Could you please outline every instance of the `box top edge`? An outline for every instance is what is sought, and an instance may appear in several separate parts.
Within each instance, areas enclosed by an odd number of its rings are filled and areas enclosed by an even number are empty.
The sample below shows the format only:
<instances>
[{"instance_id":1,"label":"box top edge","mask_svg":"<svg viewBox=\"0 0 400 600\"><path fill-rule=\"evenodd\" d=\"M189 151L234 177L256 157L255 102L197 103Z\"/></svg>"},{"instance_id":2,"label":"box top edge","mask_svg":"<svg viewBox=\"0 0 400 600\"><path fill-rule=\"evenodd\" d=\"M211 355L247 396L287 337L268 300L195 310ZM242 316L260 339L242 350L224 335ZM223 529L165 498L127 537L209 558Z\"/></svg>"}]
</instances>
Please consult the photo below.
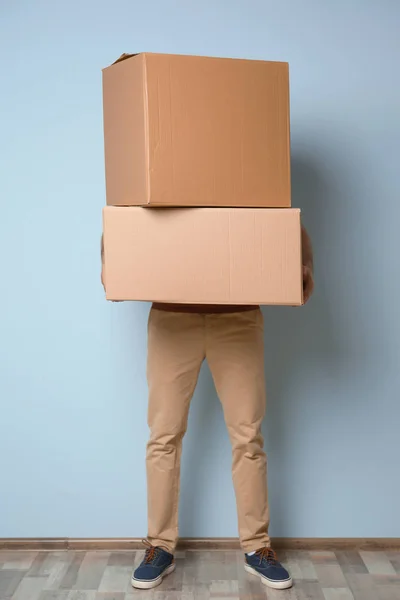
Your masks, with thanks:
<instances>
[{"instance_id":1,"label":"box top edge","mask_svg":"<svg viewBox=\"0 0 400 600\"><path fill-rule=\"evenodd\" d=\"M236 61L256 63L271 63L289 66L289 62L287 61L270 60L257 58L257 59L238 57L226 57L218 56L200 55L188 54L170 53L148 52L139 52L135 53L124 53L112 63L103 69L104 70L109 68L119 63L132 58L143 55L144 56L148 55L157 57L158 56L166 56L184 58L203 58L212 60L227 61Z\"/></svg>"},{"instance_id":2,"label":"box top edge","mask_svg":"<svg viewBox=\"0 0 400 600\"><path fill-rule=\"evenodd\" d=\"M124 209L125 210L130 209L141 210L146 209L150 212L181 211L193 210L200 211L204 211L209 210L222 212L223 211L252 211L256 212L260 211L265 212L265 211L277 213L293 214L300 215L301 213L301 209L296 207L268 207L232 206L192 206L188 205L176 206L151 206L147 203L142 205L107 205L103 206L103 211L116 210Z\"/></svg>"}]
</instances>

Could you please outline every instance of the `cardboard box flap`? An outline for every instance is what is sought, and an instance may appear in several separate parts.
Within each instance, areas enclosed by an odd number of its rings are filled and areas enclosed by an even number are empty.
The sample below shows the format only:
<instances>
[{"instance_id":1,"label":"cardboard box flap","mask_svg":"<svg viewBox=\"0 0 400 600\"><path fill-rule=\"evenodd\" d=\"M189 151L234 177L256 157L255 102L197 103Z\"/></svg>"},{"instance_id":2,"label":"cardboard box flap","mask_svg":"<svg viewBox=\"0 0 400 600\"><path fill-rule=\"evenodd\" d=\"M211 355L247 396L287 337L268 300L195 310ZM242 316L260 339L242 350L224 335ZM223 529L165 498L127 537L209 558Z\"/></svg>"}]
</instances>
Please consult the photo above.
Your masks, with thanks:
<instances>
[{"instance_id":1,"label":"cardboard box flap","mask_svg":"<svg viewBox=\"0 0 400 600\"><path fill-rule=\"evenodd\" d=\"M111 64L111 66L123 61L130 58L137 56L142 53L137 53L133 54L123 53L118 59Z\"/></svg>"}]
</instances>

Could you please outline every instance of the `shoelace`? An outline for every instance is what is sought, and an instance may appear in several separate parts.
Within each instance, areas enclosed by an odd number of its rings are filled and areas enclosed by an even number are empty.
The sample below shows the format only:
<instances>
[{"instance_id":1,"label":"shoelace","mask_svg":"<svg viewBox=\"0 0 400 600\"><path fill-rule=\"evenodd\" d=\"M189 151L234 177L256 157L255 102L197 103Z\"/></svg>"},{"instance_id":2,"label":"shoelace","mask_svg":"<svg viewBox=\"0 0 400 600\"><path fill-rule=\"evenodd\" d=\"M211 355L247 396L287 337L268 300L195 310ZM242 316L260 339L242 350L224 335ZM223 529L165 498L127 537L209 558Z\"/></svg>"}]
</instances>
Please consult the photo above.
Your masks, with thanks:
<instances>
[{"instance_id":1,"label":"shoelace","mask_svg":"<svg viewBox=\"0 0 400 600\"><path fill-rule=\"evenodd\" d=\"M143 538L142 542L146 548L144 560L144 564L148 564L154 561L159 555L161 550L164 550L164 548L160 547L153 546L148 540L144 539Z\"/></svg>"},{"instance_id":2,"label":"shoelace","mask_svg":"<svg viewBox=\"0 0 400 600\"><path fill-rule=\"evenodd\" d=\"M148 564L154 561L157 557L159 553L159 548L152 545L149 541L144 539L142 542L146 547L144 562L146 564Z\"/></svg>"},{"instance_id":3,"label":"shoelace","mask_svg":"<svg viewBox=\"0 0 400 600\"><path fill-rule=\"evenodd\" d=\"M260 549L254 554L259 557L260 561L260 565L262 564L263 560L272 565L274 565L278 562L276 553L270 548L268 547L264 547Z\"/></svg>"}]
</instances>

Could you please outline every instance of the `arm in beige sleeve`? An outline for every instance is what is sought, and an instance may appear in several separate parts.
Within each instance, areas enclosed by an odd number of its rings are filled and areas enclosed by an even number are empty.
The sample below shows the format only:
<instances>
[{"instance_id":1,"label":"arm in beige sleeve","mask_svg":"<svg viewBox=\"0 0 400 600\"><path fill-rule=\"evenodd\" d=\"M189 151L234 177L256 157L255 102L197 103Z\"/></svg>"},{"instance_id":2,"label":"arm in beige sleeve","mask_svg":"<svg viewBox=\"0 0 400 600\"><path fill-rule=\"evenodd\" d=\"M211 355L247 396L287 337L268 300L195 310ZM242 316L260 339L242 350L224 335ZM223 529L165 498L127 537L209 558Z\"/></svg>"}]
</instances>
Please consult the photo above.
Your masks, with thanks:
<instances>
[{"instance_id":1,"label":"arm in beige sleeve","mask_svg":"<svg viewBox=\"0 0 400 600\"><path fill-rule=\"evenodd\" d=\"M303 224L301 228L302 240L302 263L304 267L308 267L313 273L313 251L311 241L309 236Z\"/></svg>"}]
</instances>

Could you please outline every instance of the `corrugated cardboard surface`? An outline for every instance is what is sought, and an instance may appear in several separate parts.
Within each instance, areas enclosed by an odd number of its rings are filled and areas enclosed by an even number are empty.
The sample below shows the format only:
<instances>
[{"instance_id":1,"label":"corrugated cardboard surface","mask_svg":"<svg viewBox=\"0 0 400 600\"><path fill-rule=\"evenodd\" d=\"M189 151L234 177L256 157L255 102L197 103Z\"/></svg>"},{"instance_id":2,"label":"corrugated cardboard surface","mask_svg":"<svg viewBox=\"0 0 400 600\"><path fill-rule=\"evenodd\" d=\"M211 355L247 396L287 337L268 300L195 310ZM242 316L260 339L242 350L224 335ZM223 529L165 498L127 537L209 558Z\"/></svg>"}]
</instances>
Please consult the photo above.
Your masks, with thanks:
<instances>
[{"instance_id":1,"label":"corrugated cardboard surface","mask_svg":"<svg viewBox=\"0 0 400 600\"><path fill-rule=\"evenodd\" d=\"M271 304L298 305L302 303L301 234L300 213L299 209L236 209L224 208L156 209L146 209L134 207L105 207L103 211L107 300L138 300L196 304Z\"/></svg>"},{"instance_id":2,"label":"corrugated cardboard surface","mask_svg":"<svg viewBox=\"0 0 400 600\"><path fill-rule=\"evenodd\" d=\"M103 90L107 199L109 205L200 206L290 207L289 75L287 63L155 54L134 55L103 70Z\"/></svg>"},{"instance_id":3,"label":"corrugated cardboard surface","mask_svg":"<svg viewBox=\"0 0 400 600\"><path fill-rule=\"evenodd\" d=\"M114 65L103 71L103 106L106 174L106 191L107 203L119 205L128 204L137 204L139 199L145 202L148 195L147 170L148 171L145 108L144 56L140 55Z\"/></svg>"}]
</instances>

